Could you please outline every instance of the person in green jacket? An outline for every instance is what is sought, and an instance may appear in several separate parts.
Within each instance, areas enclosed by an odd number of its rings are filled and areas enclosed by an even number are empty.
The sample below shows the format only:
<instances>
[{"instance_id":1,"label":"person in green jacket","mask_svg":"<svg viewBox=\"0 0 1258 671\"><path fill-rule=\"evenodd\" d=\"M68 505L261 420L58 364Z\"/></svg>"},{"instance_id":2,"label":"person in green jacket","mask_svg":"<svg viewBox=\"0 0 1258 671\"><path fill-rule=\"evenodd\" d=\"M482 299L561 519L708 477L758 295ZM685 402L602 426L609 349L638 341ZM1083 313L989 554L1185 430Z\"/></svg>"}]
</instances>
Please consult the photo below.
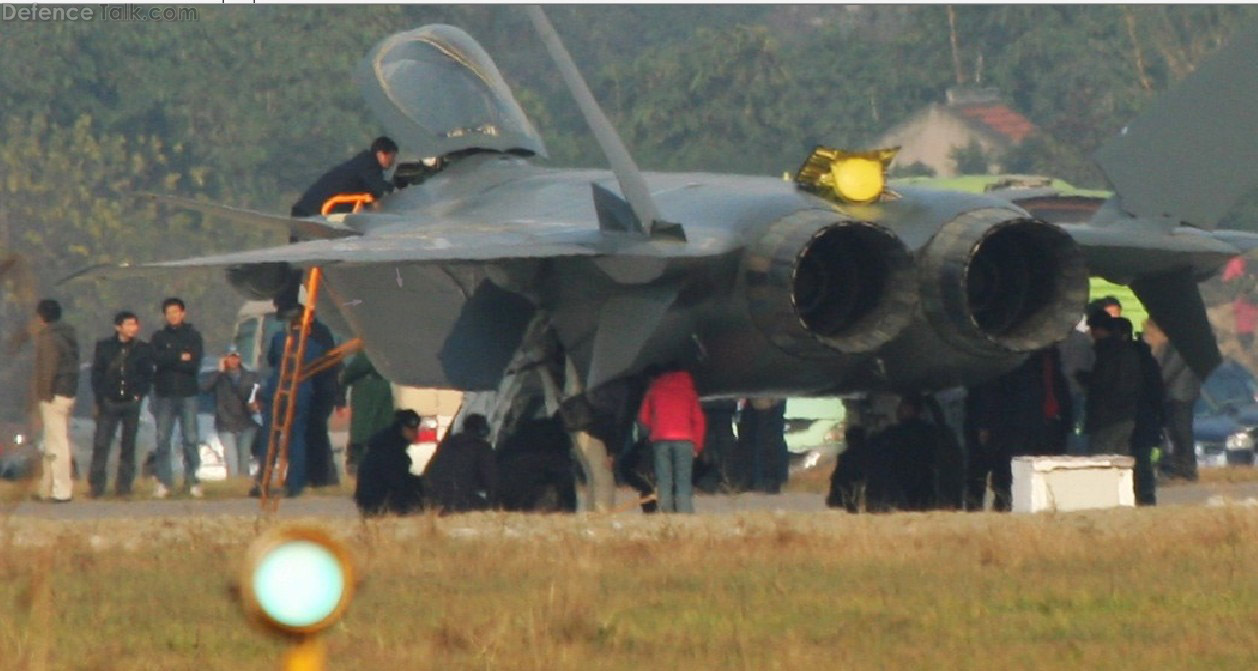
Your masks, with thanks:
<instances>
[{"instance_id":1,"label":"person in green jacket","mask_svg":"<svg viewBox=\"0 0 1258 671\"><path fill-rule=\"evenodd\" d=\"M351 411L351 420L346 469L349 474L355 474L371 437L380 431L392 425L394 418L394 402L389 381L381 376L365 353L359 353L342 371L340 381L343 388L348 388Z\"/></svg>"}]
</instances>

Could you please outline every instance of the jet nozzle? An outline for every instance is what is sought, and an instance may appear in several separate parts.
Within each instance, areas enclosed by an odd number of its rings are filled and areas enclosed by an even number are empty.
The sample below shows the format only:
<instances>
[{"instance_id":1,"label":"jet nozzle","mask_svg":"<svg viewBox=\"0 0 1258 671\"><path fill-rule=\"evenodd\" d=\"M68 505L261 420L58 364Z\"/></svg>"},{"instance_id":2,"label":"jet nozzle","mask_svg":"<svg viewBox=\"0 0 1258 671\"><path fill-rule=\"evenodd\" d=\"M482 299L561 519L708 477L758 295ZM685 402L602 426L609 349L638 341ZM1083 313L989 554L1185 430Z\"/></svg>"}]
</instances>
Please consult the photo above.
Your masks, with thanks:
<instances>
[{"instance_id":1,"label":"jet nozzle","mask_svg":"<svg viewBox=\"0 0 1258 671\"><path fill-rule=\"evenodd\" d=\"M852 354L872 351L895 337L910 322L917 299L912 257L899 238L879 225L857 221L834 221L834 212L806 210L775 221L749 254L747 264L747 279L752 315L759 328L782 350L805 356L832 355L835 351Z\"/></svg>"},{"instance_id":2,"label":"jet nozzle","mask_svg":"<svg viewBox=\"0 0 1258 671\"><path fill-rule=\"evenodd\" d=\"M1072 238L1057 226L992 207L968 212L944 224L924 250L922 266L922 306L928 319L944 339L970 352L1031 352L1059 341L1079 319L1088 292L1088 272L1084 257Z\"/></svg>"}]
</instances>

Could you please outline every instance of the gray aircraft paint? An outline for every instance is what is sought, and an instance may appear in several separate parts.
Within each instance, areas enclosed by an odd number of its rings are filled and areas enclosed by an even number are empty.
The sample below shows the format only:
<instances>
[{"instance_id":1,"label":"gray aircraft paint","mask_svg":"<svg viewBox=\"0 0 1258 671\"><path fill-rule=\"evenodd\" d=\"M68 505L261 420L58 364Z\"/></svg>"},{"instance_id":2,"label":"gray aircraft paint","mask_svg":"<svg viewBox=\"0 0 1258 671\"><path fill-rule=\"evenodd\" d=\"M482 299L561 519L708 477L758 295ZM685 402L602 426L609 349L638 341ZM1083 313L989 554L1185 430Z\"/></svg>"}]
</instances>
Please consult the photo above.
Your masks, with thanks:
<instances>
[{"instance_id":1,"label":"gray aircraft paint","mask_svg":"<svg viewBox=\"0 0 1258 671\"><path fill-rule=\"evenodd\" d=\"M964 283L973 269L957 255L995 227L1031 219L1027 213L1000 198L906 187L869 206L843 204L805 192L789 181L765 177L696 173L640 174L661 220L683 226L685 241L640 237L613 219L622 176L605 171L541 168L517 154L541 151L530 126L516 124L517 132L448 134L440 142L416 137L420 151L487 149L505 153L462 154L430 180L384 198L378 210L346 216L341 223L215 210L213 215L254 225L287 225L311 240L291 245L148 265L153 269L205 266L248 268L267 263L325 267L330 298L384 374L399 384L490 389L505 352L520 340L529 306L544 315L587 387L675 358L692 364L702 393L710 395L799 395L875 389L919 389L974 383L1015 365L1026 353L1011 342L1050 342L1068 329L1011 340L971 333L973 316L955 310L966 294L933 286L943 277ZM919 299L891 292L909 318L875 327L888 329L876 350L813 345L797 334L786 338L756 314L748 283L759 263L791 260L789 249L761 253L767 236L804 212L816 212L820 222L862 222L893 234L912 257ZM1175 277L1205 277L1237 252L1258 245L1253 235L1179 228L1116 211L1092 224L1056 227L1036 221L1024 225L1057 241L1054 231L1069 233L1093 274L1171 293L1153 304L1183 322L1167 330L1199 370L1208 370L1219 357L1194 288ZM448 26L423 32L430 40L451 39L460 53L471 53L470 37ZM1081 312L1083 295L1071 270L1054 289L1054 300L1077 300ZM504 85L490 84L498 109L510 109ZM480 81L486 70L478 57L472 76ZM493 317L497 308L512 316L499 324ZM470 109L472 127L485 110ZM594 184L605 190L596 208ZM460 347L459 339L471 339L478 347ZM449 74L420 86L439 86ZM935 243L943 230L951 240Z\"/></svg>"}]
</instances>

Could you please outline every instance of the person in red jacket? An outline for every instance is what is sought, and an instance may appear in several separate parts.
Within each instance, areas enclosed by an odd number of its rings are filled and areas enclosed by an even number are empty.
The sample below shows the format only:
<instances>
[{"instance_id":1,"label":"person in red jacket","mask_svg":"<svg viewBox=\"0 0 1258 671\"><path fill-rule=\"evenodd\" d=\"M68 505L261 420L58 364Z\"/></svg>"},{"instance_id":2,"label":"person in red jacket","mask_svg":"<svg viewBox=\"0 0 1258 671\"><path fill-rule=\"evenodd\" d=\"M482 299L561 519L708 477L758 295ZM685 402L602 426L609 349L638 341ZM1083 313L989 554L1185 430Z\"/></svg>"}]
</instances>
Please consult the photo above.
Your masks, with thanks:
<instances>
[{"instance_id":1,"label":"person in red jacket","mask_svg":"<svg viewBox=\"0 0 1258 671\"><path fill-rule=\"evenodd\" d=\"M694 458L702 451L706 430L706 423L690 373L676 366L670 366L651 383L644 397L639 414L639 422L648 428L653 452L657 486L658 510L662 512L693 512L692 489L691 478Z\"/></svg>"}]
</instances>

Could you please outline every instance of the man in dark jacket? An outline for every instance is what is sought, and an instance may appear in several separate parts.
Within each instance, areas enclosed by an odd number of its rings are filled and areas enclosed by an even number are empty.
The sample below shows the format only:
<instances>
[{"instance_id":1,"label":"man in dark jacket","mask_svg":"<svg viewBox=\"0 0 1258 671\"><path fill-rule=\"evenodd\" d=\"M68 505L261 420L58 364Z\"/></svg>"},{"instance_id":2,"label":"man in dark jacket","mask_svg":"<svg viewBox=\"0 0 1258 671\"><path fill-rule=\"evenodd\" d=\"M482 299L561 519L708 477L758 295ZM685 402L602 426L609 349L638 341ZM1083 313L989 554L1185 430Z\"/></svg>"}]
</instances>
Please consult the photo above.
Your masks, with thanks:
<instances>
[{"instance_id":1,"label":"man in dark jacket","mask_svg":"<svg viewBox=\"0 0 1258 671\"><path fill-rule=\"evenodd\" d=\"M231 345L219 362L219 371L205 382L202 389L212 395L215 409L214 415L215 431L223 445L229 476L248 476L253 443L259 427L253 416L260 408L260 386L258 374L245 368L235 345Z\"/></svg>"},{"instance_id":2,"label":"man in dark jacket","mask_svg":"<svg viewBox=\"0 0 1258 671\"><path fill-rule=\"evenodd\" d=\"M1087 388L1085 430L1089 437L1089 445L1092 454L1115 454L1130 455L1131 438L1134 430L1140 390L1141 376L1139 356L1128 340L1119 337L1115 318L1103 312L1096 312L1089 316L1088 323L1095 345L1095 363L1091 372L1078 374L1079 381Z\"/></svg>"},{"instance_id":3,"label":"man in dark jacket","mask_svg":"<svg viewBox=\"0 0 1258 671\"><path fill-rule=\"evenodd\" d=\"M332 367L319 373L312 378L310 386L311 392L308 407L304 409L306 420L304 437L308 482L311 487L321 487L339 484L339 475L333 459L328 423L340 397L338 378L343 366L338 363ZM297 300L296 287L292 291L274 299L278 318L285 320L300 319L304 308ZM336 345L332 331L315 317L310 324L308 343L317 343L323 352L333 349ZM273 369L277 367L283 351L283 338L275 341L278 345L267 352L268 363Z\"/></svg>"},{"instance_id":4,"label":"man in dark jacket","mask_svg":"<svg viewBox=\"0 0 1258 671\"><path fill-rule=\"evenodd\" d=\"M370 439L366 453L360 466L354 500L363 516L372 516L390 513L402 515L422 509L423 495L423 484L420 478L411 473L411 461L406 448L418 439L421 417L414 411L409 409L397 410L393 424Z\"/></svg>"},{"instance_id":5,"label":"man in dark jacket","mask_svg":"<svg viewBox=\"0 0 1258 671\"><path fill-rule=\"evenodd\" d=\"M1156 505L1156 477L1152 461L1152 449L1162 444L1163 428L1165 423L1164 412L1165 393L1161 369L1148 344L1141 340L1133 340L1133 326L1127 318L1116 318L1114 321L1118 337L1127 342L1136 353L1139 361L1140 379L1134 428L1131 439L1131 454L1135 457L1134 480L1134 492L1137 505Z\"/></svg>"},{"instance_id":6,"label":"man in dark jacket","mask_svg":"<svg viewBox=\"0 0 1258 671\"><path fill-rule=\"evenodd\" d=\"M291 217L306 217L319 215L324 202L335 195L353 193L369 193L376 199L393 190L393 186L384 179L384 172L394 165L399 148L389 137L377 137L371 147L325 173L309 187L292 207Z\"/></svg>"},{"instance_id":7,"label":"man in dark jacket","mask_svg":"<svg viewBox=\"0 0 1258 671\"><path fill-rule=\"evenodd\" d=\"M90 494L93 498L102 496L106 488L106 470L110 449L119 425L122 431L115 491L118 496L130 496L135 473L135 444L143 397L148 394L152 381L154 365L150 345L136 338L140 328L138 318L133 312L123 311L116 314L114 320L115 336L97 341L91 371L91 380L95 401L96 415L89 474Z\"/></svg>"},{"instance_id":8,"label":"man in dark jacket","mask_svg":"<svg viewBox=\"0 0 1258 671\"><path fill-rule=\"evenodd\" d=\"M312 423L310 417L315 393L316 379L307 379L298 385L295 398L288 398L293 404L289 434L285 480L285 496L299 497L309 483L308 436ZM286 329L278 331L273 335L268 348L267 358L271 371L261 393L263 422L262 435L254 452L260 464L250 496L260 495L261 485L266 469L271 432L279 400L289 397L279 395L281 362L286 340L291 335L295 338L300 328L301 312L292 312L289 316ZM302 365L309 365L325 354L324 340L312 335L306 341ZM278 462L279 454L270 455L273 469ZM281 405L277 412L284 414L288 409Z\"/></svg>"},{"instance_id":9,"label":"man in dark jacket","mask_svg":"<svg viewBox=\"0 0 1258 671\"><path fill-rule=\"evenodd\" d=\"M826 506L845 509L852 514L868 510L877 511L882 509L881 492L876 491L882 483L878 480L881 475L874 472L881 455L876 453L864 427L858 426L848 426L844 435L844 449L838 456L826 500Z\"/></svg>"},{"instance_id":10,"label":"man in dark jacket","mask_svg":"<svg viewBox=\"0 0 1258 671\"><path fill-rule=\"evenodd\" d=\"M564 512L576 512L576 482L574 474L577 467L573 457L573 442L562 418L557 413L551 417L520 419L501 441L497 454L499 478L496 504L509 511Z\"/></svg>"},{"instance_id":11,"label":"man in dark jacket","mask_svg":"<svg viewBox=\"0 0 1258 671\"><path fill-rule=\"evenodd\" d=\"M348 388L351 413L346 469L351 475L356 472L371 437L391 424L393 420L394 406L391 385L375 368L366 353L359 353L341 372L339 381L341 386Z\"/></svg>"},{"instance_id":12,"label":"man in dark jacket","mask_svg":"<svg viewBox=\"0 0 1258 671\"><path fill-rule=\"evenodd\" d=\"M171 441L176 418L181 425L185 487L193 497L200 497L202 493L196 474L200 465L197 411L199 388L197 377L203 352L202 338L198 331L185 320L185 305L181 299L174 297L163 300L162 305L166 326L153 334L151 342L156 368L151 406L156 425L156 472L158 483L154 491L154 498L165 498L174 487L174 478L171 455Z\"/></svg>"},{"instance_id":13,"label":"man in dark jacket","mask_svg":"<svg viewBox=\"0 0 1258 671\"><path fill-rule=\"evenodd\" d=\"M79 355L76 335L72 327L61 321L62 308L56 300L44 299L37 304L36 312L41 326L35 337L35 363L34 388L43 430L44 457L45 461L40 491L41 498L54 502L67 502L73 498L73 474L72 451L69 439L69 418L77 388L79 372Z\"/></svg>"},{"instance_id":14,"label":"man in dark jacket","mask_svg":"<svg viewBox=\"0 0 1258 671\"><path fill-rule=\"evenodd\" d=\"M897 423L883 431L875 440L879 449L884 451L889 463L893 465L893 506L902 510L923 511L932 507L935 499L935 459L941 434L938 427L923 417L924 406L921 397L914 395L907 395L902 397L897 409Z\"/></svg>"},{"instance_id":15,"label":"man in dark jacket","mask_svg":"<svg viewBox=\"0 0 1258 671\"><path fill-rule=\"evenodd\" d=\"M338 364L320 373L313 378L313 392L307 430L307 442L309 477L309 484L314 487L333 486L339 484L339 472L334 461L328 423L341 395L338 380L343 365ZM331 330L324 324L316 319L311 324L310 339L317 342L325 353L336 346Z\"/></svg>"},{"instance_id":16,"label":"man in dark jacket","mask_svg":"<svg viewBox=\"0 0 1258 671\"><path fill-rule=\"evenodd\" d=\"M738 401L734 399L715 399L708 401L702 401L701 405L707 421L707 434L705 438L705 448L700 457L700 463L696 475L696 488L706 493L715 493L727 490L735 484L737 441L734 431L734 418L738 411Z\"/></svg>"},{"instance_id":17,"label":"man in dark jacket","mask_svg":"<svg viewBox=\"0 0 1258 671\"><path fill-rule=\"evenodd\" d=\"M1064 453L1072 422L1071 399L1068 385L1062 372L1058 352L1054 347L1033 352L1022 364L992 381L971 388L967 402L967 422L969 426L969 480L967 509L981 511L989 472L995 511L1010 510L1012 480L1011 461L1014 456L1037 455L1055 455Z\"/></svg>"},{"instance_id":18,"label":"man in dark jacket","mask_svg":"<svg viewBox=\"0 0 1258 671\"><path fill-rule=\"evenodd\" d=\"M441 442L426 468L423 477L427 499L432 506L443 512L462 512L488 509L496 503L497 475L495 455L487 440L491 430L484 415L470 413L464 420L462 431L447 437Z\"/></svg>"},{"instance_id":19,"label":"man in dark jacket","mask_svg":"<svg viewBox=\"0 0 1258 671\"><path fill-rule=\"evenodd\" d=\"M757 397L747 399L740 414L738 426L740 442L744 442L743 451L749 461L750 488L755 491L779 495L788 475L789 452L785 440L785 422L786 400L782 398Z\"/></svg>"}]
</instances>

